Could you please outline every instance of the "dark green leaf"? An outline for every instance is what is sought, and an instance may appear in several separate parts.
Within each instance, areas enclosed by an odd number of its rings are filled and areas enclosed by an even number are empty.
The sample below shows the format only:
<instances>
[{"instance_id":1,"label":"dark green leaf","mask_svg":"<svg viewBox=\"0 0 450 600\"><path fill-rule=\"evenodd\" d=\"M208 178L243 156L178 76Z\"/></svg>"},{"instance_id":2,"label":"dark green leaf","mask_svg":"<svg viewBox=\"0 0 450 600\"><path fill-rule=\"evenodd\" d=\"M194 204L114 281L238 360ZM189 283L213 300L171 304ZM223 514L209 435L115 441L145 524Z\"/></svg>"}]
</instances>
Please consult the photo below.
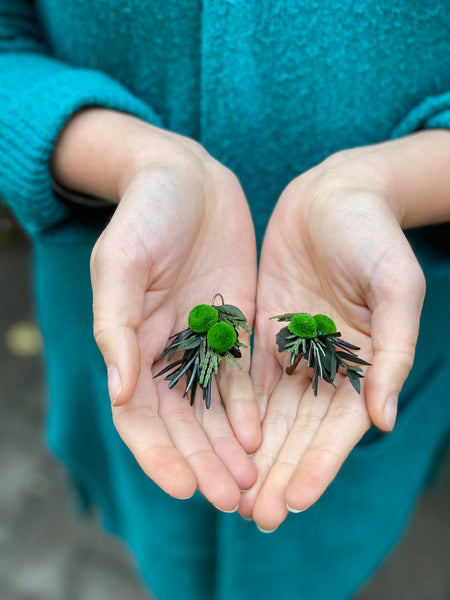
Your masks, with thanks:
<instances>
[{"instance_id":1,"label":"dark green leaf","mask_svg":"<svg viewBox=\"0 0 450 600\"><path fill-rule=\"evenodd\" d=\"M362 368L361 367L357 367L352 365L347 365L347 369L349 369L355 372L362 372ZM363 375L360 376L363 377Z\"/></svg>"},{"instance_id":2,"label":"dark green leaf","mask_svg":"<svg viewBox=\"0 0 450 600\"><path fill-rule=\"evenodd\" d=\"M312 383L312 387L314 396L317 396L318 380L318 374L316 369L315 368Z\"/></svg>"},{"instance_id":3,"label":"dark green leaf","mask_svg":"<svg viewBox=\"0 0 450 600\"><path fill-rule=\"evenodd\" d=\"M307 362L309 367L315 366L314 365L314 357L313 346L310 342L309 344Z\"/></svg>"},{"instance_id":4,"label":"dark green leaf","mask_svg":"<svg viewBox=\"0 0 450 600\"><path fill-rule=\"evenodd\" d=\"M210 408L211 398L211 379L209 379L208 384L203 389L203 398L205 402L206 408L208 409Z\"/></svg>"},{"instance_id":5,"label":"dark green leaf","mask_svg":"<svg viewBox=\"0 0 450 600\"><path fill-rule=\"evenodd\" d=\"M342 358L361 365L369 365L372 364L368 362L355 355L345 352L341 351L337 351L336 354Z\"/></svg>"},{"instance_id":6,"label":"dark green leaf","mask_svg":"<svg viewBox=\"0 0 450 600\"><path fill-rule=\"evenodd\" d=\"M336 376L336 375L338 363L334 354L334 352L331 356L330 354L330 377L333 382Z\"/></svg>"},{"instance_id":7,"label":"dark green leaf","mask_svg":"<svg viewBox=\"0 0 450 600\"><path fill-rule=\"evenodd\" d=\"M196 355L190 378L188 374L189 379L183 395L184 398L187 394L189 390L194 383L195 380L198 379L199 371L199 357L197 356Z\"/></svg>"},{"instance_id":8,"label":"dark green leaf","mask_svg":"<svg viewBox=\"0 0 450 600\"><path fill-rule=\"evenodd\" d=\"M229 353L233 355L236 358L241 358L242 356L239 346L233 346L229 351ZM246 347L241 344L239 345L242 347Z\"/></svg>"},{"instance_id":9,"label":"dark green leaf","mask_svg":"<svg viewBox=\"0 0 450 600\"><path fill-rule=\"evenodd\" d=\"M169 371L173 368L177 366L182 363L183 363L183 359L180 359L168 365L156 374L154 376L155 378Z\"/></svg>"},{"instance_id":10,"label":"dark green leaf","mask_svg":"<svg viewBox=\"0 0 450 600\"><path fill-rule=\"evenodd\" d=\"M360 376L352 370L348 368L347 373L348 379L349 379L352 385L357 392L360 393Z\"/></svg>"},{"instance_id":11,"label":"dark green leaf","mask_svg":"<svg viewBox=\"0 0 450 600\"><path fill-rule=\"evenodd\" d=\"M276 344L277 342L279 352L283 352L289 340L287 339L289 338L291 334L287 327L283 327L278 333L276 337Z\"/></svg>"},{"instance_id":12,"label":"dark green leaf","mask_svg":"<svg viewBox=\"0 0 450 600\"><path fill-rule=\"evenodd\" d=\"M191 333L191 329L190 328L186 328L188 329L183 330L180 332L176 333L169 337L169 339L172 339L177 337L181 337L190 333Z\"/></svg>"},{"instance_id":13,"label":"dark green leaf","mask_svg":"<svg viewBox=\"0 0 450 600\"><path fill-rule=\"evenodd\" d=\"M220 306L215 306L219 313L219 318L226 316L231 317L235 320L245 322L247 321L245 315L236 307L232 305L225 304Z\"/></svg>"},{"instance_id":14,"label":"dark green leaf","mask_svg":"<svg viewBox=\"0 0 450 600\"><path fill-rule=\"evenodd\" d=\"M190 404L191 406L194 404L195 398L198 382L198 377L195 377L193 383L191 390L190 400Z\"/></svg>"},{"instance_id":15,"label":"dark green leaf","mask_svg":"<svg viewBox=\"0 0 450 600\"><path fill-rule=\"evenodd\" d=\"M271 317L270 318L269 320L276 319L279 321L291 321L292 319L297 313L286 313L284 314Z\"/></svg>"},{"instance_id":16,"label":"dark green leaf","mask_svg":"<svg viewBox=\"0 0 450 600\"><path fill-rule=\"evenodd\" d=\"M325 351L325 356L321 358L324 374L323 372L323 377L328 383L332 383L336 375L336 360L334 354L334 350L330 344L331 348L331 353L328 347Z\"/></svg>"},{"instance_id":17,"label":"dark green leaf","mask_svg":"<svg viewBox=\"0 0 450 600\"><path fill-rule=\"evenodd\" d=\"M349 342L346 341L341 339L333 339L333 343L338 345L344 347L356 350L360 350L360 347L357 346L349 343Z\"/></svg>"},{"instance_id":18,"label":"dark green leaf","mask_svg":"<svg viewBox=\"0 0 450 600\"><path fill-rule=\"evenodd\" d=\"M171 380L168 387L171 389L176 385L179 380L183 375L189 368L195 360L195 356L194 356L181 368L178 370L175 377L170 376L166 378Z\"/></svg>"},{"instance_id":19,"label":"dark green leaf","mask_svg":"<svg viewBox=\"0 0 450 600\"><path fill-rule=\"evenodd\" d=\"M181 343L179 346L180 351L181 350L186 350L196 348L199 346L202 340L202 337L198 335L191 337Z\"/></svg>"}]
</instances>

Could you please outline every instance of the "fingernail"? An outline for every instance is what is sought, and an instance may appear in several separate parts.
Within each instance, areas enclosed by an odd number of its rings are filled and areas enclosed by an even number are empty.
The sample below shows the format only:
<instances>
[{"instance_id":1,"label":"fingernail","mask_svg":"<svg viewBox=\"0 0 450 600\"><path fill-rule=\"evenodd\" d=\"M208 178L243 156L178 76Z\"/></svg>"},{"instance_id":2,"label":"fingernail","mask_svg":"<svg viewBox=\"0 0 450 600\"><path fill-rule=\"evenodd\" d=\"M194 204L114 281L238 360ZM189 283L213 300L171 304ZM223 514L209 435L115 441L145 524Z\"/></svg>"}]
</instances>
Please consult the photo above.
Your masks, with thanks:
<instances>
[{"instance_id":1,"label":"fingernail","mask_svg":"<svg viewBox=\"0 0 450 600\"><path fill-rule=\"evenodd\" d=\"M110 398L112 405L114 406L120 394L121 390L121 384L119 372L115 365L110 365L107 370L108 376L108 386Z\"/></svg>"},{"instance_id":2,"label":"fingernail","mask_svg":"<svg viewBox=\"0 0 450 600\"><path fill-rule=\"evenodd\" d=\"M391 431L394 427L395 423L397 414L398 394L392 394L387 400L385 405L384 412L384 417L387 425Z\"/></svg>"},{"instance_id":3,"label":"fingernail","mask_svg":"<svg viewBox=\"0 0 450 600\"><path fill-rule=\"evenodd\" d=\"M295 509L287 504L286 507L289 512L294 513L300 513L305 511L308 509Z\"/></svg>"},{"instance_id":4,"label":"fingernail","mask_svg":"<svg viewBox=\"0 0 450 600\"><path fill-rule=\"evenodd\" d=\"M268 534L269 534L275 531L277 529L275 528L271 530L266 530L258 526L257 525L258 530L263 533Z\"/></svg>"},{"instance_id":5,"label":"fingernail","mask_svg":"<svg viewBox=\"0 0 450 600\"><path fill-rule=\"evenodd\" d=\"M216 509L224 513L231 514L229 513L233 513L237 511L239 507L239 503L235 508L231 510L227 510L221 509L214 505Z\"/></svg>"}]
</instances>

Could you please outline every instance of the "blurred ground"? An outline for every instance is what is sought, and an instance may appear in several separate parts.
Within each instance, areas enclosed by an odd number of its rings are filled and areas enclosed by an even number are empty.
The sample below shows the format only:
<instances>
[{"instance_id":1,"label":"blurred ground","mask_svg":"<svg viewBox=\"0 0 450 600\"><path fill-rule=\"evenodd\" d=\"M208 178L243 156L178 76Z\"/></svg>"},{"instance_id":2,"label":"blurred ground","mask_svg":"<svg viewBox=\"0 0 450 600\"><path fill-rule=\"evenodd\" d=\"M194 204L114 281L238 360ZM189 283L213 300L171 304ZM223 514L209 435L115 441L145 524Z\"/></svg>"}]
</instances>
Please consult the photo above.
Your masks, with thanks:
<instances>
[{"instance_id":1,"label":"blurred ground","mask_svg":"<svg viewBox=\"0 0 450 600\"><path fill-rule=\"evenodd\" d=\"M41 432L44 415L45 398L39 340L29 322L34 320L30 294L30 250L27 242L20 233L11 228L11 221L4 217L0 206L0 545L0 600L148 600L149 596L142 588L129 558L119 541L101 532L92 521L78 518L71 505L64 471L46 451ZM448 600L450 596L450 470L439 489L426 492L420 502L404 540L376 575L355 600Z\"/></svg>"}]
</instances>

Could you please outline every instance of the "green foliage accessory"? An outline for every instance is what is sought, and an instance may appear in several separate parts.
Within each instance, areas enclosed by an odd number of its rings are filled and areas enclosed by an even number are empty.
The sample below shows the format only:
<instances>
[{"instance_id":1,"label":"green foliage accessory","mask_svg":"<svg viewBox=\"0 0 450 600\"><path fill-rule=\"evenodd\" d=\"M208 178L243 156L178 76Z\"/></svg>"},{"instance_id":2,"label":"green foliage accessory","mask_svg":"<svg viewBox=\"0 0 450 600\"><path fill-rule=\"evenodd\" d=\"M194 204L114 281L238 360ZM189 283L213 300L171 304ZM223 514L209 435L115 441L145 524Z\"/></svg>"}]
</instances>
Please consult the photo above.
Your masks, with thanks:
<instances>
[{"instance_id":1,"label":"green foliage accessory","mask_svg":"<svg viewBox=\"0 0 450 600\"><path fill-rule=\"evenodd\" d=\"M210 348L219 354L223 354L232 348L236 344L237 336L235 329L228 323L224 322L220 322L215 324L208 330L207 339Z\"/></svg>"},{"instance_id":2,"label":"green foliage accessory","mask_svg":"<svg viewBox=\"0 0 450 600\"><path fill-rule=\"evenodd\" d=\"M300 313L294 315L288 326L289 331L296 336L301 338L310 339L315 337L317 332L315 319L310 315L306 313Z\"/></svg>"},{"instance_id":3,"label":"green foliage accessory","mask_svg":"<svg viewBox=\"0 0 450 600\"><path fill-rule=\"evenodd\" d=\"M193 331L200 334L205 333L215 324L218 322L219 316L218 312L215 307L205 304L199 304L192 309L189 314L188 319L189 328Z\"/></svg>"}]
</instances>

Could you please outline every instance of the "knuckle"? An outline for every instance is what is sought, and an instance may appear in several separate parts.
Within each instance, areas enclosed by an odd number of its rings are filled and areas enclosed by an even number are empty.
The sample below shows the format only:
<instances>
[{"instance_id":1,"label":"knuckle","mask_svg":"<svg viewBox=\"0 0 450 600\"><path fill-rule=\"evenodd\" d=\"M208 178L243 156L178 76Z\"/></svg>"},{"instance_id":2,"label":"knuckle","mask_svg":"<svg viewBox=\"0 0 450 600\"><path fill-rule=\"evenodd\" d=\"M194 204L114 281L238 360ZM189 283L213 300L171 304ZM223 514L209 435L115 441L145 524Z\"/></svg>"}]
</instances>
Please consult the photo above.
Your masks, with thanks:
<instances>
[{"instance_id":1,"label":"knuckle","mask_svg":"<svg viewBox=\"0 0 450 600\"><path fill-rule=\"evenodd\" d=\"M409 293L425 291L425 277L422 269L416 258L411 252L399 260L399 264L393 266L396 266L397 276L399 282L402 286L402 289L407 291Z\"/></svg>"},{"instance_id":2,"label":"knuckle","mask_svg":"<svg viewBox=\"0 0 450 600\"><path fill-rule=\"evenodd\" d=\"M400 365L408 372L412 369L414 362L415 348L415 344L408 344L404 349L396 350L394 354L395 354L395 361Z\"/></svg>"},{"instance_id":3,"label":"knuckle","mask_svg":"<svg viewBox=\"0 0 450 600\"><path fill-rule=\"evenodd\" d=\"M108 330L104 322L100 321L94 317L93 333L95 341L100 348L104 347L106 342L107 334Z\"/></svg>"},{"instance_id":4,"label":"knuckle","mask_svg":"<svg viewBox=\"0 0 450 600\"><path fill-rule=\"evenodd\" d=\"M416 301L418 305L421 305L425 294L426 286L425 276L419 263L410 249L406 254L400 249L395 247L387 249L377 262L372 274L372 285L377 291L378 295L397 301L401 298Z\"/></svg>"},{"instance_id":5,"label":"knuckle","mask_svg":"<svg viewBox=\"0 0 450 600\"><path fill-rule=\"evenodd\" d=\"M202 161L207 161L211 160L211 156L205 148L197 141L191 138L185 136L179 135L180 142L184 149Z\"/></svg>"},{"instance_id":6,"label":"knuckle","mask_svg":"<svg viewBox=\"0 0 450 600\"><path fill-rule=\"evenodd\" d=\"M382 350L382 353L385 361L395 364L397 367L401 367L405 372L409 373L414 365L415 349L415 342L411 341L409 342L404 342L400 347L393 349L388 349L386 348Z\"/></svg>"},{"instance_id":7,"label":"knuckle","mask_svg":"<svg viewBox=\"0 0 450 600\"><path fill-rule=\"evenodd\" d=\"M98 255L99 251L100 248L101 250L102 243L103 233L97 240L92 250L90 258L90 268L91 276L93 275L97 267L99 259Z\"/></svg>"},{"instance_id":8,"label":"knuckle","mask_svg":"<svg viewBox=\"0 0 450 600\"><path fill-rule=\"evenodd\" d=\"M232 170L217 161L213 161L210 167L210 172L212 177L220 186L229 191L236 189L240 189L240 184L238 178Z\"/></svg>"},{"instance_id":9,"label":"knuckle","mask_svg":"<svg viewBox=\"0 0 450 600\"><path fill-rule=\"evenodd\" d=\"M412 265L411 270L411 281L413 285L419 296L423 298L425 294L426 290L426 281L424 273L420 265L416 259L414 264Z\"/></svg>"},{"instance_id":10,"label":"knuckle","mask_svg":"<svg viewBox=\"0 0 450 600\"><path fill-rule=\"evenodd\" d=\"M92 270L96 270L100 269L105 262L109 254L111 245L108 241L108 237L103 235L97 241L92 252L90 261Z\"/></svg>"}]
</instances>

